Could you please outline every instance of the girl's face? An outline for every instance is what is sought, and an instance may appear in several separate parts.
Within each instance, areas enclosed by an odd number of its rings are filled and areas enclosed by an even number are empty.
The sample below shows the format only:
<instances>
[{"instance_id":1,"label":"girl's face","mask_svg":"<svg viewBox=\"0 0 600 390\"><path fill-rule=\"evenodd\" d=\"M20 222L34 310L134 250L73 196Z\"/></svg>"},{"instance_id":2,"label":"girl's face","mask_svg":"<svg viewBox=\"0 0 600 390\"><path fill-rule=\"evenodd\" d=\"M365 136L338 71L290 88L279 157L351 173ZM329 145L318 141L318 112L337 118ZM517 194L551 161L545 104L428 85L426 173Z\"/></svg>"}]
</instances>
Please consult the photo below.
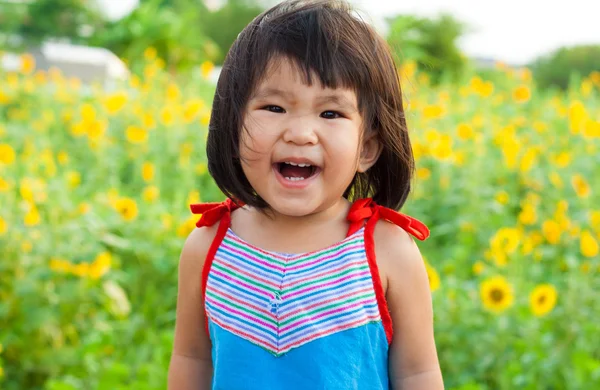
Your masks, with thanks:
<instances>
[{"instance_id":1,"label":"girl's face","mask_svg":"<svg viewBox=\"0 0 600 390\"><path fill-rule=\"evenodd\" d=\"M305 84L302 77L288 61L283 60L272 67L248 101L241 139L240 152L243 170L249 182L259 196L263 198L275 212L288 216L305 216L325 210L339 201L357 171L364 172L374 164L380 152L380 146L373 132L368 136L362 134L363 122L358 109L357 96L353 90L323 88L314 74L312 87Z\"/></svg>"}]
</instances>

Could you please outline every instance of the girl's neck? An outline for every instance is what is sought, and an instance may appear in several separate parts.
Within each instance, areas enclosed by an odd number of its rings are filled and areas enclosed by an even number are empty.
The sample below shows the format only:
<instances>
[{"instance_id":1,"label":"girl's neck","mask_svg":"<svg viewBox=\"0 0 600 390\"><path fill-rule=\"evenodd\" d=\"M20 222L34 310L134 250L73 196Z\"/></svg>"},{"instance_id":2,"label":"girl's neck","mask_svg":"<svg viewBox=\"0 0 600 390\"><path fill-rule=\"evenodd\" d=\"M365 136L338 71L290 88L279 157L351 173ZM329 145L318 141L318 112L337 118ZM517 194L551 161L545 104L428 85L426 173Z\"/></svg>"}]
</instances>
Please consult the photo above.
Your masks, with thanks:
<instances>
[{"instance_id":1,"label":"girl's neck","mask_svg":"<svg viewBox=\"0 0 600 390\"><path fill-rule=\"evenodd\" d=\"M339 223L345 221L350 205L346 199L342 198L324 209L312 214L301 216L292 216L279 213L275 210L268 210L265 214L254 210L253 211L255 222L268 229L276 229L285 232L303 230L304 228L327 225L332 223Z\"/></svg>"},{"instance_id":2,"label":"girl's neck","mask_svg":"<svg viewBox=\"0 0 600 390\"><path fill-rule=\"evenodd\" d=\"M310 215L295 217L278 213L274 210L264 213L249 207L245 207L236 211L232 215L231 227L235 233L247 242L267 250L285 253L304 253L327 247L345 239L348 227L348 223L346 219L350 206L350 202L343 198L320 211Z\"/></svg>"}]
</instances>

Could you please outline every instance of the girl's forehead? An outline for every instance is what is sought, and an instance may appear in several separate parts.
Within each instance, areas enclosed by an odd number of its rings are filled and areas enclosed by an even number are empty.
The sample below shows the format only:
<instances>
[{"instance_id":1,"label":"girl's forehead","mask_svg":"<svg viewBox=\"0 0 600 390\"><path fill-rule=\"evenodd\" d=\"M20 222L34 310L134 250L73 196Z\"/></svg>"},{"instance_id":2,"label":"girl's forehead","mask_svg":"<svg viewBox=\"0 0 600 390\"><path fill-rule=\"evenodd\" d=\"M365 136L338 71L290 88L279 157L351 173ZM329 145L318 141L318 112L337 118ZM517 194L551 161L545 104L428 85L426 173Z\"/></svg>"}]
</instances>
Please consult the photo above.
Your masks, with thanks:
<instances>
[{"instance_id":1,"label":"girl's forehead","mask_svg":"<svg viewBox=\"0 0 600 390\"><path fill-rule=\"evenodd\" d=\"M261 78L257 83L252 94L254 98L274 94L280 94L287 91L292 94L299 89L309 88L322 93L333 96L339 95L351 100L356 101L356 92L354 88L343 86L339 86L335 88L327 87L322 84L319 76L315 71L311 70L310 75L298 64L291 60L283 58L270 61Z\"/></svg>"}]
</instances>

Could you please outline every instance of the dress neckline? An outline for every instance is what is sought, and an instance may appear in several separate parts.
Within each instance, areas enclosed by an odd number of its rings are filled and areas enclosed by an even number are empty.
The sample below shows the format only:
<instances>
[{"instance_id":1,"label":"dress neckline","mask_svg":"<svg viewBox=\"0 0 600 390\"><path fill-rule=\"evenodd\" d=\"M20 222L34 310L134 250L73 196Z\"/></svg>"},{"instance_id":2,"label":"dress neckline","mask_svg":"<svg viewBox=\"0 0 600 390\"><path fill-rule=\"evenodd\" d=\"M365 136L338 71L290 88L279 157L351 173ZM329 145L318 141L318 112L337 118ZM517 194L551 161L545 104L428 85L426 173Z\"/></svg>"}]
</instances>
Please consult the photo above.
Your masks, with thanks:
<instances>
[{"instance_id":1,"label":"dress neckline","mask_svg":"<svg viewBox=\"0 0 600 390\"><path fill-rule=\"evenodd\" d=\"M308 251L291 253L293 252L283 252L264 249L245 240L238 235L229 226L227 230L227 235L231 236L236 241L249 248L259 252L285 261L296 260L317 255L321 253L329 252L338 248L364 234L364 227L359 229L359 230L343 239L325 247L319 249Z\"/></svg>"}]
</instances>

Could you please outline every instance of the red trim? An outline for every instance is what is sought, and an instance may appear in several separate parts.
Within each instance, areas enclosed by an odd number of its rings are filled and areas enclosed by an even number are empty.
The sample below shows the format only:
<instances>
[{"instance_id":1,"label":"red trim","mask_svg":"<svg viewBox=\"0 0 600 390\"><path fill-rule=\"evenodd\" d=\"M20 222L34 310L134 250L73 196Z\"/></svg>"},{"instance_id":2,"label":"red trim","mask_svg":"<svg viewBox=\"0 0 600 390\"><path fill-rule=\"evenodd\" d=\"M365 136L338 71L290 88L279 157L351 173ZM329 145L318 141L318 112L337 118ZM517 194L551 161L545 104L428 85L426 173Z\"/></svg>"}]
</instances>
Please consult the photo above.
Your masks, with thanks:
<instances>
[{"instance_id":1,"label":"red trim","mask_svg":"<svg viewBox=\"0 0 600 390\"><path fill-rule=\"evenodd\" d=\"M210 271L214 258L219 247L225 236L230 225L230 214L226 213L222 218L219 224L219 227L207 254L206 257L202 272L201 281L201 294L203 302L204 302L206 287ZM205 307L204 309L205 313L205 329L208 336L210 336L208 324L208 315Z\"/></svg>"},{"instance_id":2,"label":"red trim","mask_svg":"<svg viewBox=\"0 0 600 390\"><path fill-rule=\"evenodd\" d=\"M365 229L365 250L373 282L376 297L380 314L388 343L391 344L393 336L393 329L391 315L390 315L379 271L376 260L374 237L374 229L379 218L378 210L376 210L371 218L367 221Z\"/></svg>"},{"instance_id":3,"label":"red trim","mask_svg":"<svg viewBox=\"0 0 600 390\"><path fill-rule=\"evenodd\" d=\"M220 203L190 204L190 208L193 214L201 214L199 221L196 223L196 227L211 226L219 220L219 225L215 236L207 253L203 267L201 277L201 293L202 301L204 301L207 283L212 263L218 249L226 234L231 222L231 211L243 205L234 203L230 198ZM208 316L205 307L205 328L206 332L210 337L208 325Z\"/></svg>"}]
</instances>

